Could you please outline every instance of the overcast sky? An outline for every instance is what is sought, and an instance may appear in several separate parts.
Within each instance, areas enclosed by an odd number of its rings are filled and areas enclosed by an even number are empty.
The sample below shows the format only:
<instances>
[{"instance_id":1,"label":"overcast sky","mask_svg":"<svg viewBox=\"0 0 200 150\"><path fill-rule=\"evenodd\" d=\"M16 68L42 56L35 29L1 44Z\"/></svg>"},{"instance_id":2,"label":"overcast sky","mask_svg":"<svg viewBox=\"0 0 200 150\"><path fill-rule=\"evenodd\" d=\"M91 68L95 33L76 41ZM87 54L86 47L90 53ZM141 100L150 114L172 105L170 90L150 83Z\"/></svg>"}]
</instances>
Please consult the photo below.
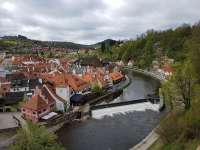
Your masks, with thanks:
<instances>
[{"instance_id":1,"label":"overcast sky","mask_svg":"<svg viewBox=\"0 0 200 150\"><path fill-rule=\"evenodd\" d=\"M69 41L89 44L109 38L118 39L126 39L133 38L149 29L161 30L169 28L173 28L185 23L193 24L194 23L200 21L200 0L0 0L0 36L7 35L16 35L21 34L33 39L44 40Z\"/></svg>"}]
</instances>

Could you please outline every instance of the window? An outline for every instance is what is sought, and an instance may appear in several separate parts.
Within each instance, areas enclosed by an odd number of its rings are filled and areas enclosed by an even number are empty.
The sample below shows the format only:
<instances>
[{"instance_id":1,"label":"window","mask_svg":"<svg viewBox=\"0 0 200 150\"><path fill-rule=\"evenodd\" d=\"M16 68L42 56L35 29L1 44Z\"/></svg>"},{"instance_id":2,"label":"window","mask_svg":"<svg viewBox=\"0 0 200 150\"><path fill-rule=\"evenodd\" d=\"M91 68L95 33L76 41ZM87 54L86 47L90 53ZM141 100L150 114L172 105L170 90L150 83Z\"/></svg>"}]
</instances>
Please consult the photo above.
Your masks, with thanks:
<instances>
[{"instance_id":1,"label":"window","mask_svg":"<svg viewBox=\"0 0 200 150\"><path fill-rule=\"evenodd\" d=\"M33 112L34 116L36 113L37 112Z\"/></svg>"},{"instance_id":2,"label":"window","mask_svg":"<svg viewBox=\"0 0 200 150\"><path fill-rule=\"evenodd\" d=\"M43 111L46 111L46 109L43 109Z\"/></svg>"},{"instance_id":3,"label":"window","mask_svg":"<svg viewBox=\"0 0 200 150\"><path fill-rule=\"evenodd\" d=\"M21 110L24 112L27 110L23 109Z\"/></svg>"}]
</instances>

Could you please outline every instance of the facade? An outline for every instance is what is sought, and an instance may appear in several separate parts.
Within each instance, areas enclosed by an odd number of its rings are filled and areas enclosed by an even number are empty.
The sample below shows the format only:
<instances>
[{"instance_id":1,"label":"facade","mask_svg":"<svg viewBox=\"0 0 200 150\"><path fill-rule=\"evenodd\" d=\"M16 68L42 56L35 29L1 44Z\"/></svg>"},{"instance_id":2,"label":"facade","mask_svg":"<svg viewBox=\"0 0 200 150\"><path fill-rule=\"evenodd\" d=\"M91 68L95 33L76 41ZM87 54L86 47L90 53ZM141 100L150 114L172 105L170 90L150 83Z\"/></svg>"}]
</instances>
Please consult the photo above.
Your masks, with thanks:
<instances>
[{"instance_id":1,"label":"facade","mask_svg":"<svg viewBox=\"0 0 200 150\"><path fill-rule=\"evenodd\" d=\"M48 99L48 97L46 97L42 94L41 90L37 88L35 91L34 95L32 96L30 100L28 100L22 105L21 109L22 115L25 119L30 120L35 123L39 121L41 118L42 117L46 115L52 111L55 107L55 101L51 100L53 99Z\"/></svg>"},{"instance_id":2,"label":"facade","mask_svg":"<svg viewBox=\"0 0 200 150\"><path fill-rule=\"evenodd\" d=\"M10 90L11 83L8 81L7 81L5 77L0 77L0 97L5 96L7 92L11 91Z\"/></svg>"}]
</instances>

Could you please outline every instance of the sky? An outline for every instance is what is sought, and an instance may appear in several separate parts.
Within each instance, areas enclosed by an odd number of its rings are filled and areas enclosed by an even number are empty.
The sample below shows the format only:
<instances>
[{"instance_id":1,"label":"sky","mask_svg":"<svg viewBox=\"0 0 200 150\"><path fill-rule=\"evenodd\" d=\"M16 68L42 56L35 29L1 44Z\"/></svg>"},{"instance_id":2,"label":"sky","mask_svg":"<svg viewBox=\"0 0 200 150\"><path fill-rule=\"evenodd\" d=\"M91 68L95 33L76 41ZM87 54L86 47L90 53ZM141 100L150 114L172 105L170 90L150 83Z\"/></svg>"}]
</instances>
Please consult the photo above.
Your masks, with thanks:
<instances>
[{"instance_id":1,"label":"sky","mask_svg":"<svg viewBox=\"0 0 200 150\"><path fill-rule=\"evenodd\" d=\"M86 44L90 44L110 38L118 40L129 39L133 39L142 33L144 33L148 30L152 29L157 30L163 30L177 27L183 24L193 24L200 21L200 0L0 0L0 36L9 35L16 35L20 34L32 39L43 40L68 41Z\"/></svg>"}]
</instances>

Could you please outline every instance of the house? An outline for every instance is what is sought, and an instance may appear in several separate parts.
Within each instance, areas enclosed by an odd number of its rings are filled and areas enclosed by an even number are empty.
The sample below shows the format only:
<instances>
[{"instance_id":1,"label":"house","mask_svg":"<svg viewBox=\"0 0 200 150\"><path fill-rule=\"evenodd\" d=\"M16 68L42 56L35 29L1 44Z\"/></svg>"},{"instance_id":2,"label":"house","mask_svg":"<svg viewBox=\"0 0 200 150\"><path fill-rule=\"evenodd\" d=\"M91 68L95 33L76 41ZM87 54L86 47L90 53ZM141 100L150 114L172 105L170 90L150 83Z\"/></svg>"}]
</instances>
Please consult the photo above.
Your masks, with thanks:
<instances>
[{"instance_id":1,"label":"house","mask_svg":"<svg viewBox=\"0 0 200 150\"><path fill-rule=\"evenodd\" d=\"M0 109L4 111L6 111L6 108L10 106L15 105L22 101L24 97L24 93L22 92L9 92L5 93L1 98L0 96Z\"/></svg>"},{"instance_id":2,"label":"house","mask_svg":"<svg viewBox=\"0 0 200 150\"><path fill-rule=\"evenodd\" d=\"M114 84L118 83L124 79L124 75L122 73L115 71L109 74L111 78L112 79Z\"/></svg>"},{"instance_id":3,"label":"house","mask_svg":"<svg viewBox=\"0 0 200 150\"><path fill-rule=\"evenodd\" d=\"M168 76L172 75L173 71L173 69L169 64L165 64L162 69L165 75Z\"/></svg>"},{"instance_id":4,"label":"house","mask_svg":"<svg viewBox=\"0 0 200 150\"><path fill-rule=\"evenodd\" d=\"M71 89L72 89L72 94L75 93L85 93L85 92L90 90L91 87L90 84L89 84L80 77L79 76L67 73L66 72L65 77L66 81Z\"/></svg>"},{"instance_id":5,"label":"house","mask_svg":"<svg viewBox=\"0 0 200 150\"><path fill-rule=\"evenodd\" d=\"M134 65L134 61L133 60L129 60L127 65L130 67L132 67Z\"/></svg>"},{"instance_id":6,"label":"house","mask_svg":"<svg viewBox=\"0 0 200 150\"><path fill-rule=\"evenodd\" d=\"M94 70L89 72L89 71L85 73L82 77L82 79L88 83L92 86L92 85L97 84L102 88L106 88L108 86L108 82L107 82L109 78L108 77L106 73L107 72L99 68L95 71Z\"/></svg>"},{"instance_id":7,"label":"house","mask_svg":"<svg viewBox=\"0 0 200 150\"><path fill-rule=\"evenodd\" d=\"M33 92L36 87L37 86L41 86L42 84L42 80L40 79L38 74L37 73L33 74L26 72L22 72L18 73L8 74L6 76L6 80L10 82L9 92L24 92L24 94L31 93Z\"/></svg>"},{"instance_id":8,"label":"house","mask_svg":"<svg viewBox=\"0 0 200 150\"><path fill-rule=\"evenodd\" d=\"M168 64L163 65L161 68L157 69L157 71L162 75L166 77L169 76L171 76L173 72L173 68Z\"/></svg>"},{"instance_id":9,"label":"house","mask_svg":"<svg viewBox=\"0 0 200 150\"><path fill-rule=\"evenodd\" d=\"M27 79L23 73L15 73L11 74L7 74L6 76L6 79L11 82L10 91L11 92L25 92L29 91L28 79Z\"/></svg>"},{"instance_id":10,"label":"house","mask_svg":"<svg viewBox=\"0 0 200 150\"><path fill-rule=\"evenodd\" d=\"M92 56L88 57L81 58L75 61L74 63L79 65L79 64L83 66L89 66L98 67L102 67L103 65L101 61L96 57Z\"/></svg>"},{"instance_id":11,"label":"house","mask_svg":"<svg viewBox=\"0 0 200 150\"><path fill-rule=\"evenodd\" d=\"M4 96L7 92L11 91L10 90L11 83L7 80L6 79L5 77L0 77L0 97Z\"/></svg>"},{"instance_id":12,"label":"house","mask_svg":"<svg viewBox=\"0 0 200 150\"><path fill-rule=\"evenodd\" d=\"M42 117L50 113L55 107L55 101L49 97L45 97L42 93L41 89L37 88L36 89L33 96L32 96L30 100L28 100L23 104L21 108L22 116L23 117L28 120L30 120L35 123L39 121Z\"/></svg>"}]
</instances>

